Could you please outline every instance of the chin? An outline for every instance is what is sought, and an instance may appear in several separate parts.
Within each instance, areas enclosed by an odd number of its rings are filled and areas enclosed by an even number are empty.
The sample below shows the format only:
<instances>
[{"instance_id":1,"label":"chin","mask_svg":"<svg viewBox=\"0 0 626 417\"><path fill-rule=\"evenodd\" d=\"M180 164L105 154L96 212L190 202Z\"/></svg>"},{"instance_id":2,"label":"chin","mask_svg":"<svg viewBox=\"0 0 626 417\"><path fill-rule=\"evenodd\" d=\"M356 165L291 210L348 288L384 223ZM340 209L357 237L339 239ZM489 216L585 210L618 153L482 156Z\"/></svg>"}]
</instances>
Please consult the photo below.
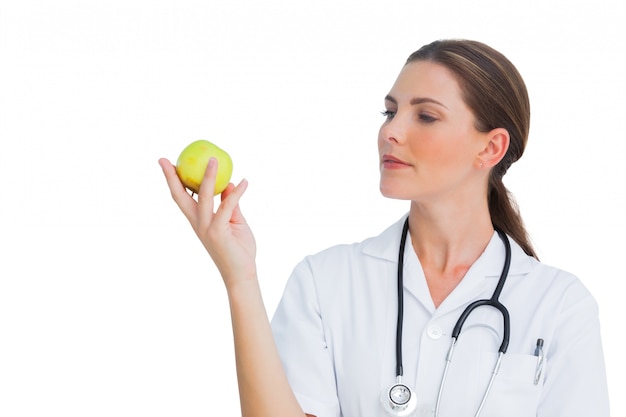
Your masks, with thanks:
<instances>
[{"instance_id":1,"label":"chin","mask_svg":"<svg viewBox=\"0 0 626 417\"><path fill-rule=\"evenodd\" d=\"M405 190L401 190L396 187L390 186L381 182L379 189L381 193L384 197L392 199L405 200L410 200L411 198Z\"/></svg>"}]
</instances>

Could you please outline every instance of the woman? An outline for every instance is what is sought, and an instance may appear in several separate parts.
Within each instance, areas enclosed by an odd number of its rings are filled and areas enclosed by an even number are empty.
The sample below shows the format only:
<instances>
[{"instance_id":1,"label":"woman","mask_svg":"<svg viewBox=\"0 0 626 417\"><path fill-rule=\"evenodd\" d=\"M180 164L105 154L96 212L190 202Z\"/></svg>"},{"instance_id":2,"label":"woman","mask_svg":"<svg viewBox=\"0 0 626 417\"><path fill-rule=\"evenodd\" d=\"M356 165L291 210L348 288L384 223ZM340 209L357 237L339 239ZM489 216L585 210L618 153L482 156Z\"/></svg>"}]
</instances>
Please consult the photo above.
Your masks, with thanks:
<instances>
[{"instance_id":1,"label":"woman","mask_svg":"<svg viewBox=\"0 0 626 417\"><path fill-rule=\"evenodd\" d=\"M525 84L513 65L500 53L477 41L445 40L426 45L410 56L385 100L385 120L379 132L380 186L383 196L410 201L409 213L376 237L351 245L340 245L304 259L293 271L270 328L256 277L254 238L237 205L247 186L246 180L225 190L220 207L214 209L212 194L217 162L210 161L197 203L186 192L167 159L160 162L173 196L223 275L231 308L242 413L246 416L441 416L609 416L605 374L596 303L578 279L565 272L539 263L501 178L524 151L529 129L530 110ZM452 331L467 305L477 300L489 300L495 305L481 305L468 315L458 335Z\"/></svg>"}]
</instances>

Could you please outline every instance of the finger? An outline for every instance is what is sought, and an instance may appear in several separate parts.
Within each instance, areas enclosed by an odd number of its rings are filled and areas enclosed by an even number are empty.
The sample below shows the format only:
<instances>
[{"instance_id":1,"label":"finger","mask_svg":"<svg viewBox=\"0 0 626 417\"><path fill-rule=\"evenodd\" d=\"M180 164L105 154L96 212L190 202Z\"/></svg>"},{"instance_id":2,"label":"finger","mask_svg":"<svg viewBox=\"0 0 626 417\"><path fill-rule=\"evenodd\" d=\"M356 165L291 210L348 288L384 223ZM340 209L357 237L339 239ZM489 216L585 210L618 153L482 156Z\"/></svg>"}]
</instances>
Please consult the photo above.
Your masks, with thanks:
<instances>
[{"instance_id":1,"label":"finger","mask_svg":"<svg viewBox=\"0 0 626 417\"><path fill-rule=\"evenodd\" d=\"M180 180L176 172L175 166L168 160L162 157L158 162L161 167L167 182L172 197L180 209L190 222L194 222L196 215L197 205L194 199L187 193L186 189Z\"/></svg>"},{"instance_id":2,"label":"finger","mask_svg":"<svg viewBox=\"0 0 626 417\"><path fill-rule=\"evenodd\" d=\"M222 193L221 194L221 201L224 201L226 197L230 194L235 187L236 186L232 183L229 183Z\"/></svg>"},{"instance_id":3,"label":"finger","mask_svg":"<svg viewBox=\"0 0 626 417\"><path fill-rule=\"evenodd\" d=\"M241 212L239 203L237 204L234 209L230 220L236 223L245 223L245 220ZM231 193L235 188L234 184L230 183L229 183L225 190L221 193L221 198L222 203Z\"/></svg>"},{"instance_id":4,"label":"finger","mask_svg":"<svg viewBox=\"0 0 626 417\"><path fill-rule=\"evenodd\" d=\"M217 174L218 164L216 158L210 158L202 180L198 194L198 208L200 215L201 226L208 226L212 218L214 206L214 199L215 179Z\"/></svg>"},{"instance_id":5,"label":"finger","mask_svg":"<svg viewBox=\"0 0 626 417\"><path fill-rule=\"evenodd\" d=\"M248 183L244 178L237 186L233 188L223 200L215 215L215 221L224 224L228 222L244 222L244 220L239 207L239 202L241 197L247 189Z\"/></svg>"}]
</instances>

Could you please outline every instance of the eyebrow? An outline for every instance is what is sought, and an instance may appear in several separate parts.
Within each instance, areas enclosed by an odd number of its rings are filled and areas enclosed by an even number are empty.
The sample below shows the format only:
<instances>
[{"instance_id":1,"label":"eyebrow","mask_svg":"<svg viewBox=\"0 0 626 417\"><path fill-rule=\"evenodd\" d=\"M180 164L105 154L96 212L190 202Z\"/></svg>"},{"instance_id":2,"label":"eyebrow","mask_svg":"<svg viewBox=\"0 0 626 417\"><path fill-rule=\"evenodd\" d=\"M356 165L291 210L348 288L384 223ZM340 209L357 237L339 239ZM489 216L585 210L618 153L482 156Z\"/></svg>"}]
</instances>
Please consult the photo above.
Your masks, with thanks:
<instances>
[{"instance_id":1,"label":"eyebrow","mask_svg":"<svg viewBox=\"0 0 626 417\"><path fill-rule=\"evenodd\" d=\"M417 97L412 99L411 98L410 105L415 105L425 103L431 103L439 105L447 109L445 105L438 101L434 99L427 97ZM387 95L385 98L386 101L389 101L395 104L397 104L397 100L393 97L391 95Z\"/></svg>"}]
</instances>

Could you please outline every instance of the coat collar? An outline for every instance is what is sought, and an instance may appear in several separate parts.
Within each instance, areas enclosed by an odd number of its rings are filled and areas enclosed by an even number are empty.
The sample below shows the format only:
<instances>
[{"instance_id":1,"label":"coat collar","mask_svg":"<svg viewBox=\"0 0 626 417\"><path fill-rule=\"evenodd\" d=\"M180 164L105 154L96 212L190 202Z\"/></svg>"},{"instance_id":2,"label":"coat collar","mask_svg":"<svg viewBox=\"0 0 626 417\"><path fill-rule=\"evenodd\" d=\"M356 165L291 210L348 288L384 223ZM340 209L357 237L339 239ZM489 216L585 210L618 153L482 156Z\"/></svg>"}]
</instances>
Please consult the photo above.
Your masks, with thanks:
<instances>
[{"instance_id":1,"label":"coat collar","mask_svg":"<svg viewBox=\"0 0 626 417\"><path fill-rule=\"evenodd\" d=\"M398 259L398 252L400 245L400 240L403 224L408 215L406 214L376 237L368 239L362 243L362 251L367 255L397 263ZM494 260L504 260L505 254L505 248L497 233L495 231L491 240L482 254L468 272L485 276L499 278L502 268L501 262L494 262ZM515 275L528 273L532 269L533 258L527 255L523 250L513 239L509 237L511 248L512 256L509 275ZM412 250L409 234L405 251Z\"/></svg>"},{"instance_id":2,"label":"coat collar","mask_svg":"<svg viewBox=\"0 0 626 417\"><path fill-rule=\"evenodd\" d=\"M398 262L398 254L403 224L408 214L406 214L399 220L386 229L378 236L365 240L362 244L362 250L364 254L389 261L394 262Z\"/></svg>"},{"instance_id":3,"label":"coat collar","mask_svg":"<svg viewBox=\"0 0 626 417\"><path fill-rule=\"evenodd\" d=\"M404 259L404 288L421 303L428 310L435 314L445 314L463 306L476 297L487 288L493 288L502 271L505 255L505 247L496 231L484 251L467 272L464 278L437 310L435 307L430 296L422 268L410 242L410 234L405 248ZM408 215L406 215L377 236L363 242L362 249L364 254L391 262L397 265L401 234L404 221ZM526 255L522 249L514 240L509 237L511 248L511 262L507 279L513 276L521 276L531 271L535 259Z\"/></svg>"}]
</instances>

